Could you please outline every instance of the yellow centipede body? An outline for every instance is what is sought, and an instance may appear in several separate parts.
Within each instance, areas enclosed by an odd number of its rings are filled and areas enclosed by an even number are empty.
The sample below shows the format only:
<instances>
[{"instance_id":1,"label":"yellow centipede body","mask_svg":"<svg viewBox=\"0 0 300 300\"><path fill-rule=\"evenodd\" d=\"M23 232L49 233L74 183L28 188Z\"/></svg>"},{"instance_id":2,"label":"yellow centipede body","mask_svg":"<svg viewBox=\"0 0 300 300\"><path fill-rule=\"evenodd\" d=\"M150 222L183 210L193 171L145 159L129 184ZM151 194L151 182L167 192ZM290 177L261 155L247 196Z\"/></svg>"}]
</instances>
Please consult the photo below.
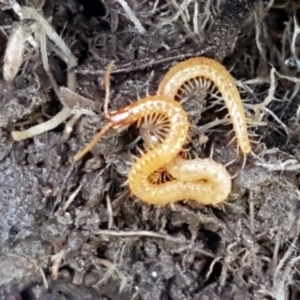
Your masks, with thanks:
<instances>
[{"instance_id":1,"label":"yellow centipede body","mask_svg":"<svg viewBox=\"0 0 300 300\"><path fill-rule=\"evenodd\" d=\"M158 91L158 95L166 95L172 98L174 98L183 84L192 79L199 77L203 77L213 82L220 92L230 115L232 122L239 146L243 154L249 154L252 150L247 130L247 126L244 108L240 95L233 78L224 66L215 60L205 57L195 57L179 63L170 69L163 78L159 85Z\"/></svg>"}]
</instances>

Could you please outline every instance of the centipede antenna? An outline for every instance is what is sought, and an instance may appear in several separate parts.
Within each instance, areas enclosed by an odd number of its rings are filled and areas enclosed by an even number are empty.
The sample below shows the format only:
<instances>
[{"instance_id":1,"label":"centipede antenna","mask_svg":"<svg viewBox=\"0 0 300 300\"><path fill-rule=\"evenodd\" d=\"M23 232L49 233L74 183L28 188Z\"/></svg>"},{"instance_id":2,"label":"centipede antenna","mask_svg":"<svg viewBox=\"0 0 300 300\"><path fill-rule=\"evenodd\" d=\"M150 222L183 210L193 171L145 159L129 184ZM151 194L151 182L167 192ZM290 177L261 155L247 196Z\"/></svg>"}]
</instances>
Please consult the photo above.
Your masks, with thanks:
<instances>
[{"instance_id":1,"label":"centipede antenna","mask_svg":"<svg viewBox=\"0 0 300 300\"><path fill-rule=\"evenodd\" d=\"M111 61L108 66L107 70L105 74L104 80L105 88L105 95L104 108L104 112L107 119L109 119L109 113L108 109L110 97L110 76L113 68L114 62L115 61Z\"/></svg>"},{"instance_id":2,"label":"centipede antenna","mask_svg":"<svg viewBox=\"0 0 300 300\"><path fill-rule=\"evenodd\" d=\"M93 148L101 139L112 127L113 129L113 123L110 122L101 130L96 134L92 141L88 144L80 151L75 155L74 160L75 162L79 160L86 154L93 149Z\"/></svg>"}]
</instances>

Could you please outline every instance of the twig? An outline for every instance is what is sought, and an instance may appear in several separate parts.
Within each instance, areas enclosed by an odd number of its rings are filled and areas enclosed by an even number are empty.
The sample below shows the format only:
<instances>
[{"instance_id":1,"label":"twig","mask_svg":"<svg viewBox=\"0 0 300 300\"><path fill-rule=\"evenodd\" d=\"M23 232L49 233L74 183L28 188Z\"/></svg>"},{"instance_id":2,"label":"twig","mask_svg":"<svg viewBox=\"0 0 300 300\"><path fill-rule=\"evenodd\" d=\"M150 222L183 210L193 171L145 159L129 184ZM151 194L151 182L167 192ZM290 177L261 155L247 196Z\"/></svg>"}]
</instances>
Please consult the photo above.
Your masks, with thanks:
<instances>
[{"instance_id":1,"label":"twig","mask_svg":"<svg viewBox=\"0 0 300 300\"><path fill-rule=\"evenodd\" d=\"M212 274L213 270L214 267L216 263L222 259L221 257L218 257L214 259L211 263L208 271L205 277L205 280L208 280L210 275Z\"/></svg>"},{"instance_id":2,"label":"twig","mask_svg":"<svg viewBox=\"0 0 300 300\"><path fill-rule=\"evenodd\" d=\"M153 232L149 231L122 231L104 230L100 230L95 233L95 234L100 235L106 235L120 237L130 237L141 236L157 238L163 239L169 241L176 243L182 244L186 242L186 240L185 239L181 237L179 238L175 238L169 235L166 235Z\"/></svg>"},{"instance_id":3,"label":"twig","mask_svg":"<svg viewBox=\"0 0 300 300\"><path fill-rule=\"evenodd\" d=\"M108 230L111 230L113 223L113 213L111 205L111 203L109 195L108 194L106 198L107 206L107 211L109 219L108 224Z\"/></svg>"},{"instance_id":4,"label":"twig","mask_svg":"<svg viewBox=\"0 0 300 300\"><path fill-rule=\"evenodd\" d=\"M64 257L67 252L66 250L61 250L60 252L54 255L53 255L51 260L53 263L51 270L52 277L55 281L57 279L60 266L61 266L61 263Z\"/></svg>"},{"instance_id":5,"label":"twig","mask_svg":"<svg viewBox=\"0 0 300 300\"><path fill-rule=\"evenodd\" d=\"M48 289L49 287L49 285L44 272L42 268L40 267L39 266L39 270L41 274L45 288Z\"/></svg>"},{"instance_id":6,"label":"twig","mask_svg":"<svg viewBox=\"0 0 300 300\"><path fill-rule=\"evenodd\" d=\"M68 199L65 203L62 208L62 212L65 212L71 204L73 202L80 191L83 185L82 182L75 191L70 195Z\"/></svg>"},{"instance_id":7,"label":"twig","mask_svg":"<svg viewBox=\"0 0 300 300\"><path fill-rule=\"evenodd\" d=\"M72 163L64 179L61 187L57 196L51 212L50 216L53 215L54 212L58 204L61 200L63 190L74 169L75 167L75 162L72 162Z\"/></svg>"},{"instance_id":8,"label":"twig","mask_svg":"<svg viewBox=\"0 0 300 300\"><path fill-rule=\"evenodd\" d=\"M132 10L129 6L128 3L124 0L118 0L118 1L123 8L127 16L134 24L138 30L141 34L146 34L146 30L145 29Z\"/></svg>"},{"instance_id":9,"label":"twig","mask_svg":"<svg viewBox=\"0 0 300 300\"><path fill-rule=\"evenodd\" d=\"M107 71L105 74L104 80L105 86L105 95L104 108L104 112L107 119L109 119L109 106L110 88L110 75L111 75L114 63L114 61L111 61L108 66Z\"/></svg>"},{"instance_id":10,"label":"twig","mask_svg":"<svg viewBox=\"0 0 300 300\"><path fill-rule=\"evenodd\" d=\"M284 162L276 162L275 164L267 163L255 162L253 163L257 166L260 166L267 169L269 171L296 171L300 169L300 163L295 159L290 159Z\"/></svg>"}]
</instances>

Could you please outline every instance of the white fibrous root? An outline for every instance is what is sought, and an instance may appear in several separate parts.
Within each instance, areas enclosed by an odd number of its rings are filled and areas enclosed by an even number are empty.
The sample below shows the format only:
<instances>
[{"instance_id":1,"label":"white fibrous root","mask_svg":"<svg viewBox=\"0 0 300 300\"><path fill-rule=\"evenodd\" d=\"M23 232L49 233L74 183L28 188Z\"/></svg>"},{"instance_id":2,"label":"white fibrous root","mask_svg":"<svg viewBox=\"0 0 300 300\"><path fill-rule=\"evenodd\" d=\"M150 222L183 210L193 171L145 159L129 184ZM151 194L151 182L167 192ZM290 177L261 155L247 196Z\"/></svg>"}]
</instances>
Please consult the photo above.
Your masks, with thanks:
<instances>
[{"instance_id":1,"label":"white fibrous root","mask_svg":"<svg viewBox=\"0 0 300 300\"><path fill-rule=\"evenodd\" d=\"M71 110L67 107L64 107L61 111L52 118L49 120L40 124L34 126L28 129L21 131L14 131L11 133L12 137L15 141L19 141L27 139L41 134L48 131L52 130L58 126L69 118L71 114Z\"/></svg>"},{"instance_id":2,"label":"white fibrous root","mask_svg":"<svg viewBox=\"0 0 300 300\"><path fill-rule=\"evenodd\" d=\"M22 21L18 23L17 22L12 26L12 30L8 40L4 57L3 72L3 77L5 81L12 81L16 76L19 71L21 66L23 62L23 56L26 42L29 40L33 41L33 37L31 35L33 27L33 21Z\"/></svg>"},{"instance_id":3,"label":"white fibrous root","mask_svg":"<svg viewBox=\"0 0 300 300\"><path fill-rule=\"evenodd\" d=\"M132 9L129 7L128 3L124 0L118 0L118 1L123 8L128 18L132 21L139 32L139 33L144 34L146 33L146 31L145 29L134 13Z\"/></svg>"},{"instance_id":4,"label":"white fibrous root","mask_svg":"<svg viewBox=\"0 0 300 300\"><path fill-rule=\"evenodd\" d=\"M64 106L61 111L54 116L49 120L40 124L34 126L28 129L21 131L12 131L12 137L15 141L19 141L39 135L43 133L54 129L65 121L73 115L75 116L65 125L65 135L62 140L66 140L66 134L67 138L71 133L74 125L74 121L78 120L81 115L93 115L94 101L91 100L79 95L76 93L65 87L60 87L60 93L61 101L63 102Z\"/></svg>"},{"instance_id":5,"label":"white fibrous root","mask_svg":"<svg viewBox=\"0 0 300 300\"><path fill-rule=\"evenodd\" d=\"M76 121L83 114L88 114L92 113L91 109L83 109L79 100L84 97L78 97L72 101L69 98L73 95L63 93L57 84L53 76L49 65L47 53L47 38L54 43L56 47L52 47L54 52L66 62L68 67L67 85L69 91L75 91L76 87L76 75L70 71L73 67L77 65L77 59L63 40L55 31L45 18L35 9L32 7L25 6L20 8L20 15L21 23L27 24L26 23L33 19L36 26L35 34L39 43L43 65L45 71L52 87L63 106L62 110L46 122L36 125L28 129L20 131L14 131L11 133L12 137L15 141L19 141L39 135L43 133L54 129L65 121L74 114L74 118L69 122L67 123L64 138L68 138ZM19 36L22 44L16 55L11 60L16 59L15 65L16 65L10 73L8 71L8 79L12 80L21 66L24 44L24 29L17 27L16 31L11 39L11 43L16 49L17 39ZM87 99L86 103L91 104L92 100Z\"/></svg>"}]
</instances>

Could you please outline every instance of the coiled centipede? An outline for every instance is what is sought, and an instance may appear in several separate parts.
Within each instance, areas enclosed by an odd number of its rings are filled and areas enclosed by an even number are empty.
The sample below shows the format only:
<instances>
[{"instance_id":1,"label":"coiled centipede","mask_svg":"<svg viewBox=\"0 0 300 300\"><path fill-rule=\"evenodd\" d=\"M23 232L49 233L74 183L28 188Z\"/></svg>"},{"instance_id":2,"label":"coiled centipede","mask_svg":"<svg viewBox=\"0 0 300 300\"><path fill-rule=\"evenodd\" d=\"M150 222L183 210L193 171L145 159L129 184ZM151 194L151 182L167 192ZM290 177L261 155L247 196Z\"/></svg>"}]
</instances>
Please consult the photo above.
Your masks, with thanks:
<instances>
[{"instance_id":1,"label":"coiled centipede","mask_svg":"<svg viewBox=\"0 0 300 300\"><path fill-rule=\"evenodd\" d=\"M201 57L191 59L181 63L170 69L165 76L159 86L158 95L147 97L107 115L109 123L95 137L86 147L75 156L75 161L79 159L92 148L109 129L134 123L143 124L147 120L152 122L159 122L159 129L154 131L152 135L156 140L147 141L145 136L147 152L134 163L128 175L128 182L131 192L139 199L149 204L164 205L187 199L194 200L204 204L216 204L226 200L231 190L231 178L225 167L211 159L198 159L186 160L178 156L188 138L189 124L187 115L179 102L175 101L175 96L182 85L189 80L195 77L205 77L212 81L219 89L223 97L231 118L240 148L244 154L251 152L251 147L248 136L243 105L233 79L230 74L222 65L211 59ZM151 180L151 174L165 168L174 180L156 183Z\"/></svg>"},{"instance_id":2,"label":"coiled centipede","mask_svg":"<svg viewBox=\"0 0 300 300\"><path fill-rule=\"evenodd\" d=\"M167 95L171 98L175 98L182 86L187 82L194 78L201 77L213 82L221 94L229 113L237 139L238 144L243 154L249 154L252 150L248 135L245 113L242 101L234 80L230 73L229 73L225 67L215 60L205 57L195 57L179 63L170 69L163 78L159 85L157 95Z\"/></svg>"}]
</instances>

